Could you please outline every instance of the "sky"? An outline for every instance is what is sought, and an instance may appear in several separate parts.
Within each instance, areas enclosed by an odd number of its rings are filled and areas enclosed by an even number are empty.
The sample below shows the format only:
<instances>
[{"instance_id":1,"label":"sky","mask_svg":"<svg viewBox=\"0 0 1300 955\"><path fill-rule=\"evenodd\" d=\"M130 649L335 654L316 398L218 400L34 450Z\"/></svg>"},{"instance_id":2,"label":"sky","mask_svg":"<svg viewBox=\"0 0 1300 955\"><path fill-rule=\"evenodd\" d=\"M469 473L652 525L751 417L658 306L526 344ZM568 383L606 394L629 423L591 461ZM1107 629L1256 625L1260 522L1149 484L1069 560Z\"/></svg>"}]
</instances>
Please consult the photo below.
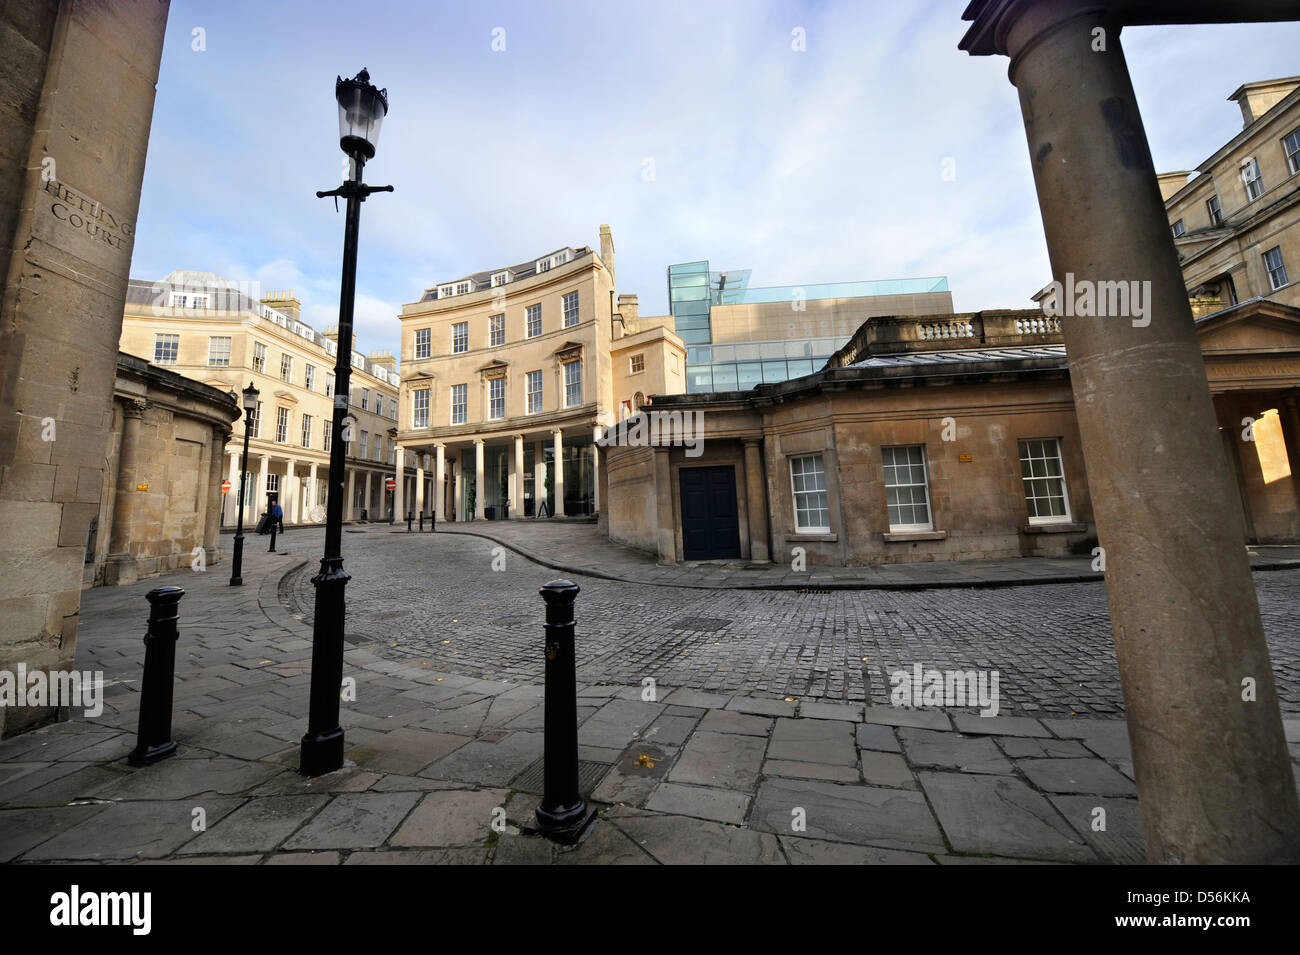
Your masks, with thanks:
<instances>
[{"instance_id":1,"label":"sky","mask_svg":"<svg viewBox=\"0 0 1300 955\"><path fill-rule=\"evenodd\" d=\"M307 321L320 330L337 321L343 230L342 206L314 196L344 179L333 80L366 67L391 104L366 181L396 188L368 199L362 209L356 307L357 348L399 352L399 309L437 283L527 260L565 246L599 248L599 224L612 226L619 293L638 293L641 315L667 314L666 269L671 264L708 258L713 269L752 269L751 287L946 275L957 311L1024 307L1051 278L1016 91L1008 81L1006 57L972 57L958 50L966 0L845 0L830 2L568 0L562 3L172 0L150 139L131 275L156 281L175 269L203 270L269 290L294 288ZM1123 42L1158 171L1193 169L1241 129L1241 113L1226 97L1244 82L1300 74L1300 23L1125 29Z\"/></svg>"}]
</instances>

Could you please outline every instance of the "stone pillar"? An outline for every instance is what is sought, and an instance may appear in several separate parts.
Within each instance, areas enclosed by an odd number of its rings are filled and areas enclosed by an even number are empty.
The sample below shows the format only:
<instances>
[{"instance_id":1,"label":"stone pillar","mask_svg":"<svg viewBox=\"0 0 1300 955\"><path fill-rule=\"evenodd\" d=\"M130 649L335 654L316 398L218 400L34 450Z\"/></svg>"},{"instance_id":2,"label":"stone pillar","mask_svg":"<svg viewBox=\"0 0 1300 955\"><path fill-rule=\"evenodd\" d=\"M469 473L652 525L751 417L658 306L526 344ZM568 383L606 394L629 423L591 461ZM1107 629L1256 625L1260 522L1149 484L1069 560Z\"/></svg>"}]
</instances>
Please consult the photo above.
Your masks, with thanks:
<instances>
[{"instance_id":1,"label":"stone pillar","mask_svg":"<svg viewBox=\"0 0 1300 955\"><path fill-rule=\"evenodd\" d=\"M138 495L137 485L143 477L140 468L140 435L142 419L149 403L142 399L126 400L123 405L123 426L118 465L118 472L109 539L109 566L107 572L109 583L127 583L136 580L135 559L129 552Z\"/></svg>"},{"instance_id":2,"label":"stone pillar","mask_svg":"<svg viewBox=\"0 0 1300 955\"><path fill-rule=\"evenodd\" d=\"M230 456L230 464L228 478L232 487L225 496L224 505L226 509L226 522L232 524L237 522L240 503L240 473L239 469L240 455L239 451L231 451Z\"/></svg>"},{"instance_id":3,"label":"stone pillar","mask_svg":"<svg viewBox=\"0 0 1300 955\"><path fill-rule=\"evenodd\" d=\"M405 496L405 448L399 445L395 450L394 459L395 463L394 470L394 477L395 483L393 503L394 520L400 522L405 520L405 512L404 508Z\"/></svg>"},{"instance_id":4,"label":"stone pillar","mask_svg":"<svg viewBox=\"0 0 1300 955\"><path fill-rule=\"evenodd\" d=\"M458 453L456 466L454 468L454 480L452 510L452 520L464 520L468 515L464 514L463 495L464 491L463 484L464 458L463 453Z\"/></svg>"},{"instance_id":5,"label":"stone pillar","mask_svg":"<svg viewBox=\"0 0 1300 955\"><path fill-rule=\"evenodd\" d=\"M603 429L598 423L593 429L592 455L593 459L593 510L598 514L601 506L600 485L600 446L599 442Z\"/></svg>"},{"instance_id":6,"label":"stone pillar","mask_svg":"<svg viewBox=\"0 0 1300 955\"><path fill-rule=\"evenodd\" d=\"M301 488L296 473L296 460L291 458L287 462L284 476L281 483L280 501L286 522L292 523L297 512L299 496Z\"/></svg>"},{"instance_id":7,"label":"stone pillar","mask_svg":"<svg viewBox=\"0 0 1300 955\"><path fill-rule=\"evenodd\" d=\"M483 439L474 439L475 453L475 496L474 519L481 520L485 518L485 498L484 459L485 449Z\"/></svg>"},{"instance_id":8,"label":"stone pillar","mask_svg":"<svg viewBox=\"0 0 1300 955\"><path fill-rule=\"evenodd\" d=\"M524 437L521 433L514 436L514 446L512 492L513 503L510 517L521 520L525 515L524 497L525 479Z\"/></svg>"},{"instance_id":9,"label":"stone pillar","mask_svg":"<svg viewBox=\"0 0 1300 955\"><path fill-rule=\"evenodd\" d=\"M1280 426L1291 472L1291 480L1298 514L1293 520L1293 528L1300 530L1300 406L1300 401L1295 394L1284 397L1278 406Z\"/></svg>"},{"instance_id":10,"label":"stone pillar","mask_svg":"<svg viewBox=\"0 0 1300 955\"><path fill-rule=\"evenodd\" d=\"M765 484L762 457L761 438L744 438L743 443L744 447L745 477L751 560L755 562L770 562L770 553L768 541L768 513L765 500Z\"/></svg>"},{"instance_id":11,"label":"stone pillar","mask_svg":"<svg viewBox=\"0 0 1300 955\"><path fill-rule=\"evenodd\" d=\"M964 46L992 35L998 51L1011 55L1010 81L1018 88L1054 279L1058 282L1138 282L1146 316L1082 317L1066 313L1061 320L1095 520L1107 561L1106 580L1149 860L1153 863L1275 863L1300 861L1300 811L1248 558L1242 545L1237 499L1226 470L1192 315L1117 29L1095 0L985 5ZM1243 701L1243 681L1254 681L1254 702ZM1100 30L1106 49L1095 48Z\"/></svg>"},{"instance_id":12,"label":"stone pillar","mask_svg":"<svg viewBox=\"0 0 1300 955\"><path fill-rule=\"evenodd\" d=\"M433 513L436 519L446 520L444 499L445 491L445 445L440 443L435 446L435 471L433 493Z\"/></svg>"},{"instance_id":13,"label":"stone pillar","mask_svg":"<svg viewBox=\"0 0 1300 955\"><path fill-rule=\"evenodd\" d=\"M266 488L269 469L269 457L263 454L260 458L260 469L254 496L254 520L258 519L265 511L267 494Z\"/></svg>"},{"instance_id":14,"label":"stone pillar","mask_svg":"<svg viewBox=\"0 0 1300 955\"><path fill-rule=\"evenodd\" d=\"M539 516L542 504L546 499L545 483L546 469L544 454L545 443L537 439L534 443L534 519Z\"/></svg>"},{"instance_id":15,"label":"stone pillar","mask_svg":"<svg viewBox=\"0 0 1300 955\"><path fill-rule=\"evenodd\" d=\"M218 563L220 554L219 541L221 521L221 509L224 503L222 491L223 449L231 431L224 428L213 428L209 457L208 490L208 504L205 516L205 525L203 541L206 563L211 564Z\"/></svg>"},{"instance_id":16,"label":"stone pillar","mask_svg":"<svg viewBox=\"0 0 1300 955\"><path fill-rule=\"evenodd\" d=\"M315 506L319 495L318 480L318 465L314 462L310 465L308 487L302 519L303 523L312 522L311 513Z\"/></svg>"},{"instance_id":17,"label":"stone pillar","mask_svg":"<svg viewBox=\"0 0 1300 955\"><path fill-rule=\"evenodd\" d=\"M676 536L672 502L673 498L671 482L672 472L669 455L669 447L654 447L654 453L658 548L659 564L673 564L677 563L676 552Z\"/></svg>"},{"instance_id":18,"label":"stone pillar","mask_svg":"<svg viewBox=\"0 0 1300 955\"><path fill-rule=\"evenodd\" d=\"M355 496L355 468L345 468L346 472L346 499L344 503L344 519L348 521L355 520L354 508Z\"/></svg>"},{"instance_id":19,"label":"stone pillar","mask_svg":"<svg viewBox=\"0 0 1300 955\"><path fill-rule=\"evenodd\" d=\"M563 435L562 430L553 430L553 452L554 456L553 463L554 472L552 476L554 492L554 517L564 516L564 478L563 455Z\"/></svg>"},{"instance_id":20,"label":"stone pillar","mask_svg":"<svg viewBox=\"0 0 1300 955\"><path fill-rule=\"evenodd\" d=\"M415 484L415 511L417 515L421 515L425 514L426 483L424 463L424 457L422 454L417 460Z\"/></svg>"},{"instance_id":21,"label":"stone pillar","mask_svg":"<svg viewBox=\"0 0 1300 955\"><path fill-rule=\"evenodd\" d=\"M365 470L364 490L363 507L367 520L375 520L371 486L371 473L369 469Z\"/></svg>"}]
</instances>

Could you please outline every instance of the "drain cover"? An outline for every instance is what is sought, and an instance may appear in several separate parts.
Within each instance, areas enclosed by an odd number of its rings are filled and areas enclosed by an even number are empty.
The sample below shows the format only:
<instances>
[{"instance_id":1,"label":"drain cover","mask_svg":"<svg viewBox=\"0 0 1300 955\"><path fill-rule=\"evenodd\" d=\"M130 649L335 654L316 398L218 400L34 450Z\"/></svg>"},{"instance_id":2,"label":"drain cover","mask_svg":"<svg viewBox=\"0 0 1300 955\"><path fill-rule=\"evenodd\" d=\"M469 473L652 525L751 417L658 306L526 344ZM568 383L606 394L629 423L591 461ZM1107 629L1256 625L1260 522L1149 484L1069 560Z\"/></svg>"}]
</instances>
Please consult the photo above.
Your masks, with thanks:
<instances>
[{"instance_id":1,"label":"drain cover","mask_svg":"<svg viewBox=\"0 0 1300 955\"><path fill-rule=\"evenodd\" d=\"M694 617L683 617L668 625L669 629L694 632L712 632L724 629L732 624L733 620L722 618Z\"/></svg>"},{"instance_id":2,"label":"drain cover","mask_svg":"<svg viewBox=\"0 0 1300 955\"><path fill-rule=\"evenodd\" d=\"M511 788L532 793L542 793L544 789L544 759L539 759L520 774L511 784ZM585 795L591 792L610 768L612 764L591 761L579 760L578 764L579 778L579 791Z\"/></svg>"}]
</instances>

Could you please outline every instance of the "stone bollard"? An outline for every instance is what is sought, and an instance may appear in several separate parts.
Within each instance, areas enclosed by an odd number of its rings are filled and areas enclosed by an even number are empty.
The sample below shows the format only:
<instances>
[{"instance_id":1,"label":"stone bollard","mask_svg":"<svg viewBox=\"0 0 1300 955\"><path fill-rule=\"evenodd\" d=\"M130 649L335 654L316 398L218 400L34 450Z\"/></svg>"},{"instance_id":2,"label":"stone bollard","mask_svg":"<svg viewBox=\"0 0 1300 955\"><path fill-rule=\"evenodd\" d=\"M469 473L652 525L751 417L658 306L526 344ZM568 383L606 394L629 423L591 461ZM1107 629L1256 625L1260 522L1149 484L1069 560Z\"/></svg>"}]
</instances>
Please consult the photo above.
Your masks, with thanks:
<instances>
[{"instance_id":1,"label":"stone bollard","mask_svg":"<svg viewBox=\"0 0 1300 955\"><path fill-rule=\"evenodd\" d=\"M574 602L581 589L569 580L557 580L544 585L540 591L546 605L545 641L544 758L544 794L536 813L539 833L561 844L572 844L578 841L594 819L579 790L577 723Z\"/></svg>"},{"instance_id":2,"label":"stone bollard","mask_svg":"<svg viewBox=\"0 0 1300 955\"><path fill-rule=\"evenodd\" d=\"M176 642L178 638L178 604L185 591L176 586L163 586L150 591L146 596L151 606L148 627L144 640L146 648L138 727L137 745L128 758L129 764L138 766L151 764L175 754L177 748L171 738L171 731Z\"/></svg>"}]
</instances>

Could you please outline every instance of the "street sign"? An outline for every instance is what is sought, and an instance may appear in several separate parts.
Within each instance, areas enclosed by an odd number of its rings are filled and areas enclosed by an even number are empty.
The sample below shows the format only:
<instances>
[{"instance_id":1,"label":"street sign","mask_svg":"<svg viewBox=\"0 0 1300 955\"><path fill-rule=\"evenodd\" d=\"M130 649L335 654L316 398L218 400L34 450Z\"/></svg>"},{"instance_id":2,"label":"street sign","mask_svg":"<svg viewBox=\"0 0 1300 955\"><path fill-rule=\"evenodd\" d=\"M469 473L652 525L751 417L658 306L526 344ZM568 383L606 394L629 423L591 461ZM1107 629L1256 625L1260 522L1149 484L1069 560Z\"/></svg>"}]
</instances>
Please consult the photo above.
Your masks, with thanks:
<instances>
[{"instance_id":1,"label":"street sign","mask_svg":"<svg viewBox=\"0 0 1300 955\"><path fill-rule=\"evenodd\" d=\"M232 486L230 481L227 479L222 481L221 486L222 493L225 494L231 490Z\"/></svg>"},{"instance_id":2,"label":"street sign","mask_svg":"<svg viewBox=\"0 0 1300 955\"><path fill-rule=\"evenodd\" d=\"M385 484L386 490L390 491L394 491L396 487L396 482L394 478L390 477L385 480Z\"/></svg>"}]
</instances>

